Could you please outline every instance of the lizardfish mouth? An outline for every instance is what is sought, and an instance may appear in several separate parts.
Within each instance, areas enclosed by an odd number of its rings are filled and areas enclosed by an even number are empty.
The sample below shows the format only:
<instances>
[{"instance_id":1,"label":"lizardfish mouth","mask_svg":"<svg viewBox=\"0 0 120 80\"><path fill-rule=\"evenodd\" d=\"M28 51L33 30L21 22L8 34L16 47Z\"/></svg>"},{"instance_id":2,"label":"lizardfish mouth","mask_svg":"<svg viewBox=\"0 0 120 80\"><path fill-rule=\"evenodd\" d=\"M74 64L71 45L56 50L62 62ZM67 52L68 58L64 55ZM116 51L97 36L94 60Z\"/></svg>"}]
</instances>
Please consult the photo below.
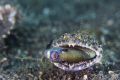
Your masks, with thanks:
<instances>
[{"instance_id":1,"label":"lizardfish mouth","mask_svg":"<svg viewBox=\"0 0 120 80\"><path fill-rule=\"evenodd\" d=\"M99 51L98 49L95 49L90 46L85 46L85 44L83 48L83 46L76 45L72 46L74 45L63 45L58 47L62 47L63 49L62 53L60 54L59 55L59 62L54 62L54 65L64 70L68 71L72 70L70 71L75 71L82 70L89 67L93 65L98 61L100 60L102 56Z\"/></svg>"}]
</instances>

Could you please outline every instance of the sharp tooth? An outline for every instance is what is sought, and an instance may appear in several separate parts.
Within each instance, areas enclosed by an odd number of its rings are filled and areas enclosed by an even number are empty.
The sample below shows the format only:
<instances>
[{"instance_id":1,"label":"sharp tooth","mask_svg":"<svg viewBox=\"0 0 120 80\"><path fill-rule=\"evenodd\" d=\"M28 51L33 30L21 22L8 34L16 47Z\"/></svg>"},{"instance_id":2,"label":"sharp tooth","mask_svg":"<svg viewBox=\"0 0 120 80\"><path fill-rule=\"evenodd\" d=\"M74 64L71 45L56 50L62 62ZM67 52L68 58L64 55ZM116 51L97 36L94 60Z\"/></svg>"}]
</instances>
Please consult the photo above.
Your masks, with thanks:
<instances>
[{"instance_id":1,"label":"sharp tooth","mask_svg":"<svg viewBox=\"0 0 120 80\"><path fill-rule=\"evenodd\" d=\"M81 70L81 67L79 65L79 70Z\"/></svg>"},{"instance_id":2,"label":"sharp tooth","mask_svg":"<svg viewBox=\"0 0 120 80\"><path fill-rule=\"evenodd\" d=\"M90 64L88 62L86 66L88 67Z\"/></svg>"},{"instance_id":3,"label":"sharp tooth","mask_svg":"<svg viewBox=\"0 0 120 80\"><path fill-rule=\"evenodd\" d=\"M86 47L88 47L88 44L86 44Z\"/></svg>"},{"instance_id":4,"label":"sharp tooth","mask_svg":"<svg viewBox=\"0 0 120 80\"><path fill-rule=\"evenodd\" d=\"M80 46L83 44L80 42L79 45Z\"/></svg>"},{"instance_id":5,"label":"sharp tooth","mask_svg":"<svg viewBox=\"0 0 120 80\"><path fill-rule=\"evenodd\" d=\"M68 65L66 62L65 65Z\"/></svg>"},{"instance_id":6,"label":"sharp tooth","mask_svg":"<svg viewBox=\"0 0 120 80\"><path fill-rule=\"evenodd\" d=\"M71 45L72 44L69 44L69 48Z\"/></svg>"},{"instance_id":7,"label":"sharp tooth","mask_svg":"<svg viewBox=\"0 0 120 80\"><path fill-rule=\"evenodd\" d=\"M75 66L74 62L73 65L74 66Z\"/></svg>"},{"instance_id":8,"label":"sharp tooth","mask_svg":"<svg viewBox=\"0 0 120 80\"><path fill-rule=\"evenodd\" d=\"M94 63L90 62L90 66L91 65Z\"/></svg>"},{"instance_id":9,"label":"sharp tooth","mask_svg":"<svg viewBox=\"0 0 120 80\"><path fill-rule=\"evenodd\" d=\"M82 64L84 62L79 62L79 64Z\"/></svg>"},{"instance_id":10,"label":"sharp tooth","mask_svg":"<svg viewBox=\"0 0 120 80\"><path fill-rule=\"evenodd\" d=\"M72 44L73 47L76 45Z\"/></svg>"}]
</instances>

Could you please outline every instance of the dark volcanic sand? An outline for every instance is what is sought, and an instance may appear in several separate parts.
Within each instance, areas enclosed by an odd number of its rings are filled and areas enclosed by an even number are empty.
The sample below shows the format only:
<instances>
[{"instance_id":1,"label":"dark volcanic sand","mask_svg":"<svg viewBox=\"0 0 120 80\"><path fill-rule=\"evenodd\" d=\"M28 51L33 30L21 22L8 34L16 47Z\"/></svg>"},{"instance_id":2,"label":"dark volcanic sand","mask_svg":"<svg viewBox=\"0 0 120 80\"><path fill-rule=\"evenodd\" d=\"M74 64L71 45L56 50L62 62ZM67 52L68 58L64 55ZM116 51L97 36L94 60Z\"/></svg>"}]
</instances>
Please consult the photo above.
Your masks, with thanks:
<instances>
[{"instance_id":1,"label":"dark volcanic sand","mask_svg":"<svg viewBox=\"0 0 120 80\"><path fill-rule=\"evenodd\" d=\"M120 1L116 0L90 0L92 1L86 0L81 0L83 1L75 0L58 0L60 1L54 0L52 1L48 0L44 1L44 0L12 0L0 0L0 5L7 4L11 4L17 11L18 12L17 17L17 21L15 27L15 29L11 31L11 35L8 35L6 39L4 39L4 43L6 43L1 47L6 47L5 49L1 51L0 58L0 78L2 77L3 79L10 80L12 79L17 80L17 79L24 80L43 80L75 80L79 80L85 78L89 80L119 80L120 78L120 45L120 12L120 4L119 6ZM43 54L45 50L48 43L52 40L60 36L65 33L70 33L80 29L89 29L96 33L97 39L102 45L103 43L103 57L101 61L102 64L97 64L90 68L82 71L73 72L69 72L63 71L57 68L50 63L51 62L46 60L48 59L43 58Z\"/></svg>"}]
</instances>

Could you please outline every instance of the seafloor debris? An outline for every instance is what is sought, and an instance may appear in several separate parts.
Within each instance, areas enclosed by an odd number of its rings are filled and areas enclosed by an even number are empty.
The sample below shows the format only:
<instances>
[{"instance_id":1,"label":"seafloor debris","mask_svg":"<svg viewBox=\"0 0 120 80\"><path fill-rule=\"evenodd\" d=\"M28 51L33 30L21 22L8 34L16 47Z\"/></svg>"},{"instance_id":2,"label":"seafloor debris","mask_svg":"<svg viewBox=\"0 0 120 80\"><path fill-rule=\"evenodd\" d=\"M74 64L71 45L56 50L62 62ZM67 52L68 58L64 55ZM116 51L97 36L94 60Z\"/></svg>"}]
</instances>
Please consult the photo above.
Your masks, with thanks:
<instances>
[{"instance_id":1,"label":"seafloor debris","mask_svg":"<svg viewBox=\"0 0 120 80\"><path fill-rule=\"evenodd\" d=\"M45 56L52 61L53 64L59 68L67 71L76 71L85 69L89 67L90 67L96 63L100 62L100 61L102 57L102 49L96 40L91 37L85 32L87 30L80 30L80 31L73 33L70 34L66 33L64 35L57 39L53 40L52 45L51 43L50 49L46 50L45 52Z\"/></svg>"},{"instance_id":2,"label":"seafloor debris","mask_svg":"<svg viewBox=\"0 0 120 80\"><path fill-rule=\"evenodd\" d=\"M6 38L6 36L10 34L10 32L14 27L16 21L15 18L17 11L13 8L15 7L13 7L9 4L7 4L3 6L0 6L0 49L4 44L4 43L2 39L5 38Z\"/></svg>"}]
</instances>

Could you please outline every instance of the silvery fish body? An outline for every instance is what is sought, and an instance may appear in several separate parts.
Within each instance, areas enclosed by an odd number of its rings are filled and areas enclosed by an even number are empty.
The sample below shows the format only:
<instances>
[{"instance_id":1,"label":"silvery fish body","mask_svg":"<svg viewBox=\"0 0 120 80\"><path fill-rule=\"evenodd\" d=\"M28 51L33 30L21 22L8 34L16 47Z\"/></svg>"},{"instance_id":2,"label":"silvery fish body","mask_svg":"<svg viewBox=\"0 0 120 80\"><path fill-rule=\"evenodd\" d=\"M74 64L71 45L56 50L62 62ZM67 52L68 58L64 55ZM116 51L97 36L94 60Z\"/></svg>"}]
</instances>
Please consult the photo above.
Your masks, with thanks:
<instances>
[{"instance_id":1,"label":"silvery fish body","mask_svg":"<svg viewBox=\"0 0 120 80\"><path fill-rule=\"evenodd\" d=\"M88 32L84 30L85 31L78 31L74 33L68 34L70 33L66 33L59 38L55 39L51 44L50 48L46 50L44 54L46 58L47 57L50 61L51 60L52 63L59 68L66 71L76 71L85 69L89 67L90 67L96 63L100 62L100 61L102 57L102 49L101 47L95 39L93 39L89 33L90 32Z\"/></svg>"}]
</instances>

